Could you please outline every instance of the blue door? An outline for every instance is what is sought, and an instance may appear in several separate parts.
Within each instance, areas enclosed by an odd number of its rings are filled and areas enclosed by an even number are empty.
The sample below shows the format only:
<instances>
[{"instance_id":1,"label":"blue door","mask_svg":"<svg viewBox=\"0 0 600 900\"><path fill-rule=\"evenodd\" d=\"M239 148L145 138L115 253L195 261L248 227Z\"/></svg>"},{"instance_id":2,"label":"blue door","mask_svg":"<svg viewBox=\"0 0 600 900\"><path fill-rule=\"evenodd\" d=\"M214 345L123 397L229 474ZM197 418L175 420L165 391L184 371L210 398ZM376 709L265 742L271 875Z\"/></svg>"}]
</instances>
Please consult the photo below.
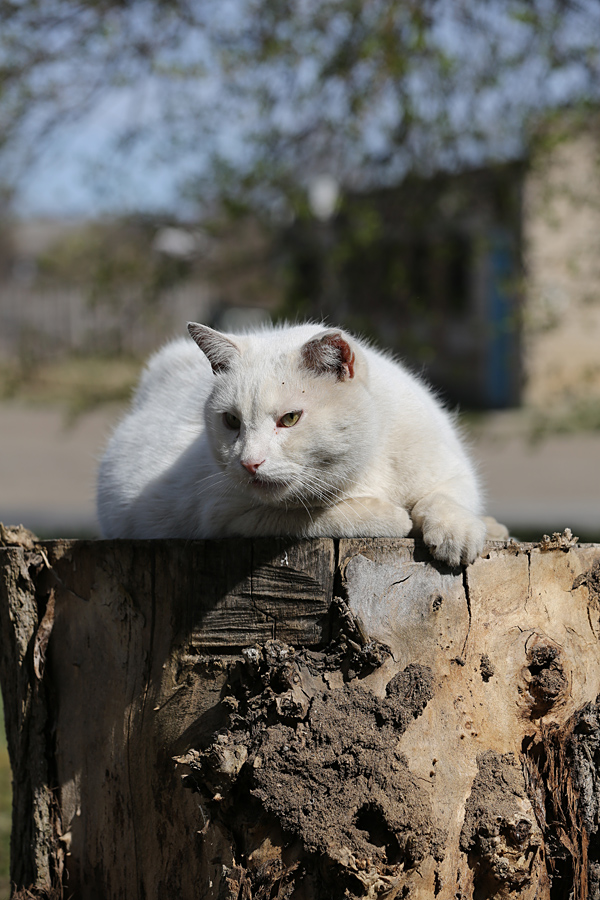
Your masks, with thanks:
<instances>
[{"instance_id":1,"label":"blue door","mask_svg":"<svg viewBox=\"0 0 600 900\"><path fill-rule=\"evenodd\" d=\"M491 232L489 242L486 324L487 341L486 356L484 362L486 403L491 408L503 408L519 403L520 366L518 348L517 302L518 272L514 247L514 238L508 230L498 228Z\"/></svg>"}]
</instances>

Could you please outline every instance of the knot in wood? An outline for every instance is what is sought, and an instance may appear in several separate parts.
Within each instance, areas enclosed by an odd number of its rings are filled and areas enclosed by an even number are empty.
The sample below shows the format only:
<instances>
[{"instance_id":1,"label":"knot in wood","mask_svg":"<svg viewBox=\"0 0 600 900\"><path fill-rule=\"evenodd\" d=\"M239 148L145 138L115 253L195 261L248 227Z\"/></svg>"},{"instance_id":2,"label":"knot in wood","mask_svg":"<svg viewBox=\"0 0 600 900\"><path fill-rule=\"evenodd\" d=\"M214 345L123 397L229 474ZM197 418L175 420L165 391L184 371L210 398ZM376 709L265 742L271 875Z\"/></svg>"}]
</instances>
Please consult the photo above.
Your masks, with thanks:
<instances>
[{"instance_id":1,"label":"knot in wood","mask_svg":"<svg viewBox=\"0 0 600 900\"><path fill-rule=\"evenodd\" d=\"M531 717L538 718L545 715L566 691L568 686L568 681L564 673L560 650L555 644L546 641L542 641L529 648L527 652L528 664L525 678L531 705Z\"/></svg>"}]
</instances>

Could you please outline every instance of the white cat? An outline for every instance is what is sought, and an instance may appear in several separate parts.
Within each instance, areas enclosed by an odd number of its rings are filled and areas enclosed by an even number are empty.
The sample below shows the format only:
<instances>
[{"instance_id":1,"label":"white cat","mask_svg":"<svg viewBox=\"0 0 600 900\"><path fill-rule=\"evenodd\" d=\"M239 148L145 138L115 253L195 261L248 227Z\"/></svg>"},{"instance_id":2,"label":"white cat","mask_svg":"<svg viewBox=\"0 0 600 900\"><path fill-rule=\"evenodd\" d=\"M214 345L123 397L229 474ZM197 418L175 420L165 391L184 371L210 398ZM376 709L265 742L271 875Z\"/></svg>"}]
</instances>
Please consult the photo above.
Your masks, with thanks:
<instances>
[{"instance_id":1,"label":"white cat","mask_svg":"<svg viewBox=\"0 0 600 900\"><path fill-rule=\"evenodd\" d=\"M436 558L452 565L472 562L482 549L487 529L482 519L477 478L450 416L423 383L390 357L337 329L313 324L270 328L242 335L223 334L193 322L188 327L192 340L180 338L154 355L143 375L131 409L116 430L100 466L97 510L105 538L218 538L228 536L264 536L403 537L416 527Z\"/></svg>"}]
</instances>

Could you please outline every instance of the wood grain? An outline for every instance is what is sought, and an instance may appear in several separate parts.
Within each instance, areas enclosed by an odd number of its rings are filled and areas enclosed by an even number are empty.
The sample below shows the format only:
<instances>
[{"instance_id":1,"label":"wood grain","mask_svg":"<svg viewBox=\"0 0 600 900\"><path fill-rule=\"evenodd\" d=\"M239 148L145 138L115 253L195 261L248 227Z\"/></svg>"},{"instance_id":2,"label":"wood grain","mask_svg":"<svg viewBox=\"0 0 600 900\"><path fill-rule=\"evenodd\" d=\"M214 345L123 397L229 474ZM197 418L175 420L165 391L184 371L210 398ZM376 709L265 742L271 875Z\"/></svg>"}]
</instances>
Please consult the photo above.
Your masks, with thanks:
<instances>
[{"instance_id":1,"label":"wood grain","mask_svg":"<svg viewBox=\"0 0 600 900\"><path fill-rule=\"evenodd\" d=\"M584 767L594 739L600 740L600 648L600 546L487 545L484 555L468 568L451 569L431 560L424 547L410 540L265 540L60 542L0 547L0 669L15 790L13 879L19 887L85 900L292 897L378 897L553 900L570 880L575 898L593 897L593 861L600 856L598 828L581 799L584 768L588 795L600 799L597 775ZM348 824L327 821L326 787L347 770ZM409 816L395 787L377 794L386 778L413 791ZM406 823L412 814L421 833L418 852L407 850ZM564 797L554 788L552 823L543 810L551 808L549 775L570 788ZM285 781L302 753L311 778ZM389 740L389 752L369 760L367 748ZM302 824L312 803L315 810L314 831ZM340 742L339 758L327 756L328 740ZM259 768L276 759L279 776Z\"/></svg>"}]
</instances>

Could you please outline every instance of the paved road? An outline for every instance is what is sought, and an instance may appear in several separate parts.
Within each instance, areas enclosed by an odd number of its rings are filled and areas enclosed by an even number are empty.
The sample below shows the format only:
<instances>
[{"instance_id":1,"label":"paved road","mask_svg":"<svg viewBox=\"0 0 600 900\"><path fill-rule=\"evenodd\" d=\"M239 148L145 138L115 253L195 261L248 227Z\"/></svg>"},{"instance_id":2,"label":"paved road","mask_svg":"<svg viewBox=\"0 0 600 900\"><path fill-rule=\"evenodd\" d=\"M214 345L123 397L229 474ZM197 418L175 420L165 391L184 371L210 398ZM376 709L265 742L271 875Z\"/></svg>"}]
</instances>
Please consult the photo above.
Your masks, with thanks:
<instances>
[{"instance_id":1,"label":"paved road","mask_svg":"<svg viewBox=\"0 0 600 900\"><path fill-rule=\"evenodd\" d=\"M56 408L36 409L0 403L0 521L24 524L44 536L97 535L97 524L94 509L94 487L97 462L118 413L115 409L97 411L80 418L73 427L67 427L63 413ZM475 428L471 437L473 453L479 465L488 498L488 512L509 526L514 534L531 536L569 527L586 538L600 540L600 433L554 436L538 445L532 445L520 416L509 413L486 417L486 425Z\"/></svg>"},{"instance_id":2,"label":"paved road","mask_svg":"<svg viewBox=\"0 0 600 900\"><path fill-rule=\"evenodd\" d=\"M56 408L33 408L0 403L0 521L13 524L21 523L44 536L73 536L98 534L94 505L95 475L98 460L109 434L115 411L102 410L82 417L69 428L64 412Z\"/></svg>"},{"instance_id":3,"label":"paved road","mask_svg":"<svg viewBox=\"0 0 600 900\"><path fill-rule=\"evenodd\" d=\"M488 417L485 426L475 430L472 439L472 449L478 464L487 497L488 512L507 525L517 537L520 533L532 538L536 532L562 531L567 526L587 540L600 541L600 432L554 435L538 443L532 442L530 430L522 418L511 413L499 413Z\"/></svg>"}]
</instances>

